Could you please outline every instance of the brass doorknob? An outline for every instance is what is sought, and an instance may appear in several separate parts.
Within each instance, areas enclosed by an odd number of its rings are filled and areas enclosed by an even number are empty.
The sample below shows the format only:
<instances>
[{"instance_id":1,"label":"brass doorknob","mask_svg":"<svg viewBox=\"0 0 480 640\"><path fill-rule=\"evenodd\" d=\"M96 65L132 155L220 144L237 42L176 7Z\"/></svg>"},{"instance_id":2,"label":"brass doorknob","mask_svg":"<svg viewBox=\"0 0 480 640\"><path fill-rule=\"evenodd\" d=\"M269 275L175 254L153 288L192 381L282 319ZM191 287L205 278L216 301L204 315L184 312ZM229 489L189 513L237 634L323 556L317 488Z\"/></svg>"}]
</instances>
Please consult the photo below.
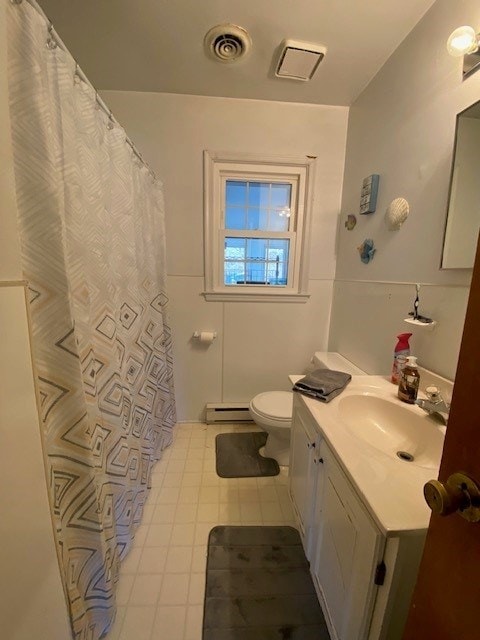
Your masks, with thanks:
<instances>
[{"instance_id":1,"label":"brass doorknob","mask_svg":"<svg viewBox=\"0 0 480 640\"><path fill-rule=\"evenodd\" d=\"M431 480L424 485L424 493L425 499L432 512L438 515L445 516L449 515L458 511L461 516L471 522L480 522L480 487L476 482L464 473L459 472L451 475L445 483L437 480Z\"/></svg>"}]
</instances>

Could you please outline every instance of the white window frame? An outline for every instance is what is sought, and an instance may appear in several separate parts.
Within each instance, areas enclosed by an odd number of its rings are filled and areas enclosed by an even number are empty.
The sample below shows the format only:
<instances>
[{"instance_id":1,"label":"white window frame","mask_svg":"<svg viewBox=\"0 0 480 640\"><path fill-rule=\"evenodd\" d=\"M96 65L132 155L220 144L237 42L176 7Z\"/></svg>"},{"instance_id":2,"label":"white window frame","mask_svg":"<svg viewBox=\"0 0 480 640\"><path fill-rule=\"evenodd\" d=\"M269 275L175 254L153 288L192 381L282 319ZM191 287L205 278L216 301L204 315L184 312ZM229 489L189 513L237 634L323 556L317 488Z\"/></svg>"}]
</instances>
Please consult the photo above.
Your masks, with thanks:
<instances>
[{"instance_id":1,"label":"white window frame","mask_svg":"<svg viewBox=\"0 0 480 640\"><path fill-rule=\"evenodd\" d=\"M204 298L209 301L271 301L306 302L310 296L307 291L308 283L308 242L313 202L313 191L315 158L266 157L247 154L238 154L204 151L204 225L205 285ZM269 182L291 182L293 186L292 191L292 215L288 231L282 232L225 229L225 185L227 179L251 180ZM233 237L265 238L270 237L290 239L287 285L224 285L224 244L226 236Z\"/></svg>"}]
</instances>

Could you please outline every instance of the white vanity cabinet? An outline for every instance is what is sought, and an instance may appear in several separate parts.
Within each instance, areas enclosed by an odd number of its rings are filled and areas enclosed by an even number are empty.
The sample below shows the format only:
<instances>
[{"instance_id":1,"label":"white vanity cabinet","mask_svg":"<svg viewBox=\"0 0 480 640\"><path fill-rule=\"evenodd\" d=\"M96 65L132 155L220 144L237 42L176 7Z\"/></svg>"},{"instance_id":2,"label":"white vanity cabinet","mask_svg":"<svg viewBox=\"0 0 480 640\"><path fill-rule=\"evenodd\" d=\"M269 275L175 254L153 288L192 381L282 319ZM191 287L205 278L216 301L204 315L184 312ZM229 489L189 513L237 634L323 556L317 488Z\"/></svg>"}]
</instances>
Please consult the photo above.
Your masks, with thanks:
<instances>
[{"instance_id":1,"label":"white vanity cabinet","mask_svg":"<svg viewBox=\"0 0 480 640\"><path fill-rule=\"evenodd\" d=\"M316 494L321 507L315 510L315 521L314 525L315 537L311 568L312 576L322 599L332 625L338 637L344 640L351 640L367 637L376 594L375 576L382 561L385 541L380 531L353 490L327 445L322 443L320 449L320 458L323 469L323 485Z\"/></svg>"},{"instance_id":2,"label":"white vanity cabinet","mask_svg":"<svg viewBox=\"0 0 480 640\"><path fill-rule=\"evenodd\" d=\"M290 475L290 491L312 576L327 622L332 640L397 640L401 639L425 539L425 531L411 531L392 534L382 531L375 518L357 492L354 484L344 471L338 454L331 449L324 437L320 424L314 419L301 395L295 393L291 444Z\"/></svg>"},{"instance_id":3,"label":"white vanity cabinet","mask_svg":"<svg viewBox=\"0 0 480 640\"><path fill-rule=\"evenodd\" d=\"M317 472L320 438L317 430L307 409L295 394L294 398L290 453L290 465L289 469L290 475L290 492L307 558L311 560L311 552L312 530L315 501L315 497L318 481Z\"/></svg>"}]
</instances>

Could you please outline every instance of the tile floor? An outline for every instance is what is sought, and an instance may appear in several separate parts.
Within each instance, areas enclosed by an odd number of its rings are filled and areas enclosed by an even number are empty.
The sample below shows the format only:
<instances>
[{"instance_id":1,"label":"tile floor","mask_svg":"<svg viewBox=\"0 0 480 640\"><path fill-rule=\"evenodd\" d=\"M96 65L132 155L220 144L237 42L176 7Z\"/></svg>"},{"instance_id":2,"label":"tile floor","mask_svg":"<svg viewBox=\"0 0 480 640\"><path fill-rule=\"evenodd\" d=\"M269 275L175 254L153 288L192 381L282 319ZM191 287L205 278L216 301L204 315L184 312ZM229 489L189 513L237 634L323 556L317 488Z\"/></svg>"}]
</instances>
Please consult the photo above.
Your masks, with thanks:
<instances>
[{"instance_id":1,"label":"tile floor","mask_svg":"<svg viewBox=\"0 0 480 640\"><path fill-rule=\"evenodd\" d=\"M280 476L260 478L224 479L217 476L215 469L215 436L219 433L258 430L253 424L215 426L199 424L182 424L176 426L173 445L166 450L152 473L152 487L144 511L143 521L137 531L132 549L122 565L117 594L118 612L116 622L105 640L201 640L207 545L208 535L213 527L220 524L267 525L295 525L293 512L287 486L287 468L281 468Z\"/></svg>"}]
</instances>

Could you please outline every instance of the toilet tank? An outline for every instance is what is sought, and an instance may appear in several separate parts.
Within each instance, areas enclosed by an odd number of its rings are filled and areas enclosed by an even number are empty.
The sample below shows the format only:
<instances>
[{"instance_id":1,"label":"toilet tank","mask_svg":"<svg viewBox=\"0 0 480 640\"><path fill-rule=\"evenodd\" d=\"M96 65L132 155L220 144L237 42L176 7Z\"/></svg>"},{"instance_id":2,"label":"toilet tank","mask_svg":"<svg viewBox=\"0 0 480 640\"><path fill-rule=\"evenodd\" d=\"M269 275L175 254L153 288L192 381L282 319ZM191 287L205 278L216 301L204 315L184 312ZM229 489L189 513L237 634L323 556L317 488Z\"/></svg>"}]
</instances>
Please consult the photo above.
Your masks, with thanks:
<instances>
[{"instance_id":1,"label":"toilet tank","mask_svg":"<svg viewBox=\"0 0 480 640\"><path fill-rule=\"evenodd\" d=\"M336 352L322 352L315 352L312 358L312 363L315 368L326 368L347 373L351 375L368 375L364 371L345 358L340 354Z\"/></svg>"}]
</instances>

